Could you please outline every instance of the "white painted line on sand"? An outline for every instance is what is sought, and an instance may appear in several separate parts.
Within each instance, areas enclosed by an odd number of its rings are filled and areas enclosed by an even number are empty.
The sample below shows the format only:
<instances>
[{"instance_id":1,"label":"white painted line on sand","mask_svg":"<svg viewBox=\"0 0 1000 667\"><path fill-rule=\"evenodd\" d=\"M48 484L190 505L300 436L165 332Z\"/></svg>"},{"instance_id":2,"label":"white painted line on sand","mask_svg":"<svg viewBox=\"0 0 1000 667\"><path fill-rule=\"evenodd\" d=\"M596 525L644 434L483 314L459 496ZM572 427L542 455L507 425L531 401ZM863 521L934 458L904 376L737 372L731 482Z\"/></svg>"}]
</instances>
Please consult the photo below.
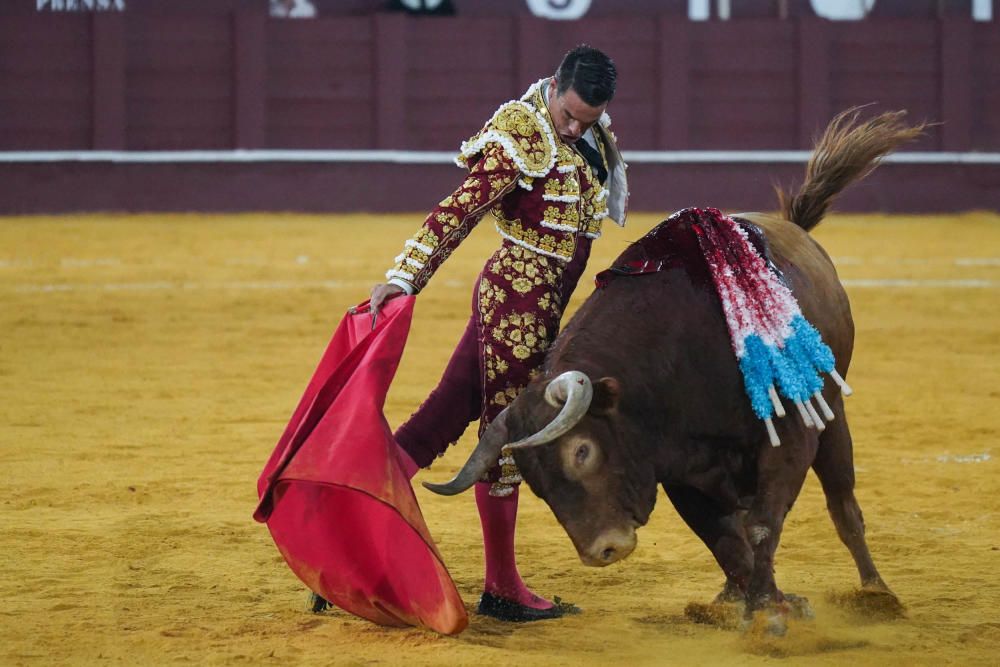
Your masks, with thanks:
<instances>
[{"instance_id":1,"label":"white painted line on sand","mask_svg":"<svg viewBox=\"0 0 1000 667\"><path fill-rule=\"evenodd\" d=\"M867 257L853 256L832 256L832 260L837 267L867 265L896 266L947 265L965 267L1000 267L1000 257L955 257L901 258L878 256ZM13 258L0 259L0 269L14 269L40 267L49 264L62 268L83 269L113 267L123 267L134 263L117 257L83 258L66 257L39 262L36 258ZM231 257L223 260L223 264L233 266L268 266L277 267L290 264L301 265L313 263L315 258L305 255L298 255L292 258L273 259L261 257ZM332 265L343 267L347 265L363 265L357 259L330 259ZM156 265L161 268L165 266L176 267L191 266L191 263L179 262L165 263L161 262Z\"/></svg>"},{"instance_id":2,"label":"white painted line on sand","mask_svg":"<svg viewBox=\"0 0 1000 667\"><path fill-rule=\"evenodd\" d=\"M982 257L978 258L955 258L954 263L959 266L1000 266L1000 257Z\"/></svg>"},{"instance_id":3,"label":"white painted line on sand","mask_svg":"<svg viewBox=\"0 0 1000 667\"><path fill-rule=\"evenodd\" d=\"M183 282L161 281L112 283L75 283L15 284L5 290L20 293L111 292L195 291L206 290L286 291L308 289L355 289L364 290L371 287L373 281L355 280L288 280L284 281L259 281ZM900 289L940 288L951 289L991 289L1000 288L1000 280L962 279L843 279L843 286L850 288ZM447 289L468 289L469 285L462 281L451 280L442 282L441 286Z\"/></svg>"},{"instance_id":4,"label":"white painted line on sand","mask_svg":"<svg viewBox=\"0 0 1000 667\"><path fill-rule=\"evenodd\" d=\"M206 290L268 290L329 289L370 286L372 281L233 281L206 283L198 282L182 282L160 281L124 283L74 283L28 284L16 285L13 291L21 293L91 292L95 291L114 292L183 291Z\"/></svg>"},{"instance_id":5,"label":"white painted line on sand","mask_svg":"<svg viewBox=\"0 0 1000 667\"><path fill-rule=\"evenodd\" d=\"M980 257L976 258L964 257L928 257L924 258L916 257L895 257L873 256L868 257L850 256L832 256L832 260L836 266L854 266L867 264L885 266L920 266L933 264L969 267L983 267L1000 266L1000 257Z\"/></svg>"},{"instance_id":6,"label":"white painted line on sand","mask_svg":"<svg viewBox=\"0 0 1000 667\"><path fill-rule=\"evenodd\" d=\"M841 279L843 286L850 288L937 288L960 289L990 289L1000 287L1000 281L972 279L926 279L922 280L912 279Z\"/></svg>"}]
</instances>

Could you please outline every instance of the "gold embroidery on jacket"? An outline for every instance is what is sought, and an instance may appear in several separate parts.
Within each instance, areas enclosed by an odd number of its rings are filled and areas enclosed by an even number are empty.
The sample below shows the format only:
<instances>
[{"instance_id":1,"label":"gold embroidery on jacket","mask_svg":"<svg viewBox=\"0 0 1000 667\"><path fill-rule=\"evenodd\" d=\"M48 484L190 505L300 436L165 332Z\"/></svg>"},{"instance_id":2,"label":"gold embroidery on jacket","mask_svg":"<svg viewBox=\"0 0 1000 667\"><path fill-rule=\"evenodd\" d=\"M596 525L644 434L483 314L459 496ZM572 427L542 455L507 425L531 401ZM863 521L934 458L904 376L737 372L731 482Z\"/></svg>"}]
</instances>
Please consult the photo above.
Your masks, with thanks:
<instances>
[{"instance_id":1,"label":"gold embroidery on jacket","mask_svg":"<svg viewBox=\"0 0 1000 667\"><path fill-rule=\"evenodd\" d=\"M557 256L565 261L571 259L575 250L575 236L573 232L563 232L544 228L537 229L524 227L520 220L508 220L502 217L502 211L494 210L494 215L497 219L497 228L507 236L526 245L535 250L545 254Z\"/></svg>"},{"instance_id":2,"label":"gold embroidery on jacket","mask_svg":"<svg viewBox=\"0 0 1000 667\"><path fill-rule=\"evenodd\" d=\"M459 157L467 162L474 159L487 145L492 144L502 149L521 172L528 176L540 176L549 170L554 159L555 143L551 127L546 126L540 113L524 101L511 101L502 105L486 125L478 133L462 144Z\"/></svg>"}]
</instances>

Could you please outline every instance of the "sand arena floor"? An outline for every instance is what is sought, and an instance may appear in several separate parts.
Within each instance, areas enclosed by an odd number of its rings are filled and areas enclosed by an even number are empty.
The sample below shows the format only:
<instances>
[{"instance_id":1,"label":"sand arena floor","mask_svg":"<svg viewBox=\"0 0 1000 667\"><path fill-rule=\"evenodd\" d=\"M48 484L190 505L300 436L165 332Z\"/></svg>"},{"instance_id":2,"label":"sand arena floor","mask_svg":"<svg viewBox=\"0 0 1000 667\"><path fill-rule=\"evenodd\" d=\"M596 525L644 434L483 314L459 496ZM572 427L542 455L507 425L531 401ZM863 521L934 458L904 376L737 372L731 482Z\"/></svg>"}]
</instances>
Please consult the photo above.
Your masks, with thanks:
<instances>
[{"instance_id":1,"label":"sand arena floor","mask_svg":"<svg viewBox=\"0 0 1000 667\"><path fill-rule=\"evenodd\" d=\"M816 232L848 282L857 326L857 348L849 380L857 392L847 403L855 440L858 490L876 563L909 610L903 620L879 621L855 614L833 600L857 586L855 567L834 533L816 479L811 476L788 520L776 561L779 586L810 598L818 616L778 640L690 622L683 613L687 603L710 601L723 581L709 554L662 498L632 557L609 569L585 569L548 509L528 492L523 495L518 550L525 579L541 593L576 601L586 613L554 622L516 627L474 617L467 632L453 639L423 631L382 628L339 612L314 617L303 610L305 591L284 564L264 527L252 521L256 479L344 309L362 299L418 222L419 216L105 216L0 219L0 462L3 505L0 658L2 664L630 664L741 664L880 665L1000 664L1000 449L1000 215L967 214L953 217L832 216ZM386 408L390 424L400 424L435 383L468 315L470 283L496 241L491 225L483 224L419 298L409 346ZM481 545L473 498L443 499L418 489L425 516L467 604L474 604L481 585ZM589 277L662 216L635 215L627 231L610 228L597 246ZM447 479L471 447L471 431L457 449L416 479ZM588 276L573 304L591 291Z\"/></svg>"}]
</instances>

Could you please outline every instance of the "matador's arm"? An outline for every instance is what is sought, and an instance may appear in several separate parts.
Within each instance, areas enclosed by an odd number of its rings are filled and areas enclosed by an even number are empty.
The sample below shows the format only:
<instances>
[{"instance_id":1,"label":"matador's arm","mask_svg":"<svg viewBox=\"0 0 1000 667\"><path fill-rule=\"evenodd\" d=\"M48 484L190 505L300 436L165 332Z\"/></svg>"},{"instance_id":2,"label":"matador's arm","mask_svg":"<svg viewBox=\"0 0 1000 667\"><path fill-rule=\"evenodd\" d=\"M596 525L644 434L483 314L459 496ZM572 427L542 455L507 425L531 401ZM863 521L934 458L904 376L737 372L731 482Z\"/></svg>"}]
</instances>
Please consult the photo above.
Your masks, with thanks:
<instances>
[{"instance_id":1,"label":"matador's arm","mask_svg":"<svg viewBox=\"0 0 1000 667\"><path fill-rule=\"evenodd\" d=\"M498 144L488 144L471 166L469 175L458 189L439 203L413 237L405 242L404 250L396 259L396 264L386 274L387 280L413 294L423 289L435 271L468 235L487 211L499 200L510 192L516 185L521 173L513 159Z\"/></svg>"}]
</instances>

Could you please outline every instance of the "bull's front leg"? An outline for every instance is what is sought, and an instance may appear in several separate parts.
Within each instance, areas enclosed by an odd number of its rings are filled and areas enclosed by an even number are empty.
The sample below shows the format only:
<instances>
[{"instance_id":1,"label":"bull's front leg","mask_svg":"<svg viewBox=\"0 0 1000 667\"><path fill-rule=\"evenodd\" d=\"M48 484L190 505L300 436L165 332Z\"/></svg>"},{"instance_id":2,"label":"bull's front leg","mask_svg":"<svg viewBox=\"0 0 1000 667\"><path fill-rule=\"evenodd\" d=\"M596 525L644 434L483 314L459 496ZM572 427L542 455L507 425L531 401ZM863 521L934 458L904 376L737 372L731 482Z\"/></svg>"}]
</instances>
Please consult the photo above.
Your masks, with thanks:
<instances>
[{"instance_id":1,"label":"bull's front leg","mask_svg":"<svg viewBox=\"0 0 1000 667\"><path fill-rule=\"evenodd\" d=\"M816 433L798 424L786 424L780 436L782 444L778 447L770 447L765 440L760 446L757 469L758 475L757 493L745 520L746 533L754 556L753 568L747 588L747 613L783 603L784 599L777 587L774 576L774 555L779 543L785 517L798 495L816 451L818 442Z\"/></svg>"},{"instance_id":2,"label":"bull's front leg","mask_svg":"<svg viewBox=\"0 0 1000 667\"><path fill-rule=\"evenodd\" d=\"M742 602L745 598L748 584L753 568L753 554L747 539L741 518L742 512L727 511L711 498L691 486L664 484L664 489L679 515L707 546L726 576L726 583L714 602Z\"/></svg>"}]
</instances>

